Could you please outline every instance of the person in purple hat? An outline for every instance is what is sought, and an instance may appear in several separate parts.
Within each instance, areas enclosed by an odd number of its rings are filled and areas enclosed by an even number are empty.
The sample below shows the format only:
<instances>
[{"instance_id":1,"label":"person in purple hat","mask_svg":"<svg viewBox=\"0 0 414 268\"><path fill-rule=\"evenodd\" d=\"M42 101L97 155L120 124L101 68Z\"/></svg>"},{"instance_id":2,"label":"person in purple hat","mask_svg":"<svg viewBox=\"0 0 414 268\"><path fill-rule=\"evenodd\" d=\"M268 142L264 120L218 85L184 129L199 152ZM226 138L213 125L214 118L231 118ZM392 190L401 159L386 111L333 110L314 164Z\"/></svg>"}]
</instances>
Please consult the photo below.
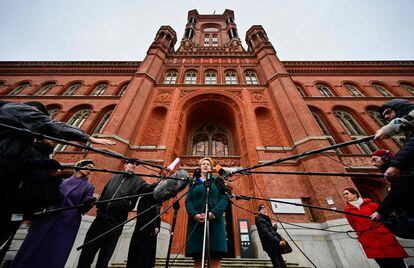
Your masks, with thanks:
<instances>
[{"instance_id":1,"label":"person in purple hat","mask_svg":"<svg viewBox=\"0 0 414 268\"><path fill-rule=\"evenodd\" d=\"M24 267L26 268L51 267L55 268L64 267L74 243L81 221L81 216L89 210L96 199L93 196L95 187L87 180L91 173L89 170L79 170L73 174L70 178L64 180L60 186L60 190L64 196L63 202L57 206L50 208L67 207L83 204L82 203L86 205L82 208L63 211L57 214L44 216L41 218L33 221L26 237L11 265L12 268ZM82 160L76 164L77 167L94 168L94 162L91 160Z\"/></svg>"}]
</instances>

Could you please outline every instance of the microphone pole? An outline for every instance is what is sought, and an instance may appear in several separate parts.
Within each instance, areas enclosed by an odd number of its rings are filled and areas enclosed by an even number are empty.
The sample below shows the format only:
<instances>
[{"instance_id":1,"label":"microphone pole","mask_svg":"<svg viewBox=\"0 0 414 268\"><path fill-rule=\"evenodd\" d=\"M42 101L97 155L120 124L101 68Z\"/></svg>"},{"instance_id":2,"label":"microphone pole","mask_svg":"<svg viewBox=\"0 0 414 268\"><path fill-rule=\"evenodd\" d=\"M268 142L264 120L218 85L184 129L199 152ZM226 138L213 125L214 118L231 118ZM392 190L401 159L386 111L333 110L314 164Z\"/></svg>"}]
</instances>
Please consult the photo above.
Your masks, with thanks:
<instances>
[{"instance_id":1,"label":"microphone pole","mask_svg":"<svg viewBox=\"0 0 414 268\"><path fill-rule=\"evenodd\" d=\"M326 147L303 152L303 153L293 155L286 157L280 158L273 161L268 162L256 165L242 169L229 173L229 175L240 173L242 174L249 170L261 167L268 166L279 163L311 155L338 148L341 147L349 145L356 144L364 142L371 140L375 137L375 135L371 135L366 137L365 137L346 142L341 143Z\"/></svg>"},{"instance_id":2,"label":"microphone pole","mask_svg":"<svg viewBox=\"0 0 414 268\"><path fill-rule=\"evenodd\" d=\"M123 222L112 228L100 235L86 242L82 245L75 249L78 251L97 240L111 232L115 230L129 222L135 219L140 215L145 213L149 211L158 205L159 204L154 204L154 205L148 208L142 212L138 214L130 219Z\"/></svg>"},{"instance_id":3,"label":"microphone pole","mask_svg":"<svg viewBox=\"0 0 414 268\"><path fill-rule=\"evenodd\" d=\"M72 142L43 134L38 132L23 128L16 127L1 123L0 122L0 126L3 127L14 130L18 132L31 135L45 139L51 140L60 143L72 146L83 149L89 151L95 152L103 155L113 157L119 159L127 160L135 162L139 164L140 164L152 167L159 169L163 169L161 166L150 163L145 162L135 158L130 158L120 154L107 150L101 149L97 149L90 146L78 144L79 143Z\"/></svg>"},{"instance_id":4,"label":"microphone pole","mask_svg":"<svg viewBox=\"0 0 414 268\"><path fill-rule=\"evenodd\" d=\"M204 223L203 240L202 261L202 268L205 268L205 261L207 257L207 267L209 268L210 266L210 244L209 223L209 218L208 220L209 212L209 199L211 184L212 176L211 172L207 172L206 177L205 184L206 188L205 205L204 216L205 214Z\"/></svg>"},{"instance_id":5,"label":"microphone pole","mask_svg":"<svg viewBox=\"0 0 414 268\"><path fill-rule=\"evenodd\" d=\"M326 208L318 206L310 205L303 204L285 201L271 199L255 197L242 195L234 195L237 201L238 200L246 200L248 201L253 199L254 200L259 200L271 202L286 204L311 208L328 211L332 211L333 212L346 214L363 218L366 218L371 219L371 217L366 215L355 213L345 211L341 210Z\"/></svg>"},{"instance_id":6,"label":"microphone pole","mask_svg":"<svg viewBox=\"0 0 414 268\"><path fill-rule=\"evenodd\" d=\"M94 168L78 167L70 165L62 165L63 169L67 169L84 170L88 170L97 172L101 172L117 174L132 175L136 175L142 177L160 178L165 179L182 180L186 180L186 179L167 176L162 177L161 175L145 174L132 172L130 171L126 171L114 170L99 168Z\"/></svg>"},{"instance_id":7,"label":"microphone pole","mask_svg":"<svg viewBox=\"0 0 414 268\"><path fill-rule=\"evenodd\" d=\"M170 237L168 248L168 251L166 261L165 268L168 268L169 264L171 251L172 247L172 244L174 236L174 230L175 228L177 215L180 208L180 206L179 202L174 202L173 205L174 212L172 224L171 228Z\"/></svg>"},{"instance_id":8,"label":"microphone pole","mask_svg":"<svg viewBox=\"0 0 414 268\"><path fill-rule=\"evenodd\" d=\"M187 191L171 204L168 206L162 211L147 223L142 227L140 228L140 232L141 231L147 227L147 226L153 222L158 218L160 217L169 209L175 204L173 203L179 202L179 200L183 198L189 191L189 190Z\"/></svg>"},{"instance_id":9,"label":"microphone pole","mask_svg":"<svg viewBox=\"0 0 414 268\"><path fill-rule=\"evenodd\" d=\"M83 203L81 204L73 206L57 208L43 211L37 212L33 214L34 216L39 217L55 213L63 211L70 210L74 209L81 208L88 204ZM98 201L90 205L104 204L105 203L117 201L120 201L128 199L135 198L152 194L152 192L150 192L148 193L140 194L111 199L106 200Z\"/></svg>"}]
</instances>

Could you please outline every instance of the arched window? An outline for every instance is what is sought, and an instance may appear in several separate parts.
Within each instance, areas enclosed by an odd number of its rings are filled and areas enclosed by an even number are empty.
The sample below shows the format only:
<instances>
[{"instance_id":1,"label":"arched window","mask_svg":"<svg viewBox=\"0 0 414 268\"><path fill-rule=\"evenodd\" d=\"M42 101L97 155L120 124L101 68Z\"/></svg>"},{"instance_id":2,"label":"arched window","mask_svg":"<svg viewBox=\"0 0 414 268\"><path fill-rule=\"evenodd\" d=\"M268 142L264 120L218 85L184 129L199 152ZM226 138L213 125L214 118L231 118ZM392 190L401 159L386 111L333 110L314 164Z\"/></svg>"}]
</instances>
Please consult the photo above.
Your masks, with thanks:
<instances>
[{"instance_id":1,"label":"arched window","mask_svg":"<svg viewBox=\"0 0 414 268\"><path fill-rule=\"evenodd\" d=\"M81 128L83 124L87 119L89 116L91 112L91 109L83 109L76 112L68 119L66 123L74 127ZM55 147L55 151L60 152L60 151L64 151L68 145L60 144L59 145Z\"/></svg>"},{"instance_id":2,"label":"arched window","mask_svg":"<svg viewBox=\"0 0 414 268\"><path fill-rule=\"evenodd\" d=\"M76 82L76 83L71 84L66 90L63 94L65 96L70 96L75 94L77 90L81 87L82 84L80 82Z\"/></svg>"},{"instance_id":3,"label":"arched window","mask_svg":"<svg viewBox=\"0 0 414 268\"><path fill-rule=\"evenodd\" d=\"M229 156L229 139L225 130L222 128L214 124L207 124L196 131L194 136L192 140L192 147L191 154L195 156L205 156L209 155L216 156Z\"/></svg>"},{"instance_id":4,"label":"arched window","mask_svg":"<svg viewBox=\"0 0 414 268\"><path fill-rule=\"evenodd\" d=\"M326 137L331 145L335 145L337 143L333 137L328 127L320 115L320 114L314 111L311 111L311 112L313 116L323 133ZM335 150L339 153L341 153L340 147Z\"/></svg>"},{"instance_id":5,"label":"arched window","mask_svg":"<svg viewBox=\"0 0 414 268\"><path fill-rule=\"evenodd\" d=\"M104 114L99 122L93 131L92 134L97 134L101 133L104 128L108 122L113 110L110 110Z\"/></svg>"},{"instance_id":6,"label":"arched window","mask_svg":"<svg viewBox=\"0 0 414 268\"><path fill-rule=\"evenodd\" d=\"M238 84L236 72L230 70L225 72L225 83L228 84Z\"/></svg>"},{"instance_id":7,"label":"arched window","mask_svg":"<svg viewBox=\"0 0 414 268\"><path fill-rule=\"evenodd\" d=\"M350 94L351 96L358 97L362 97L364 96L359 89L355 86L351 84L345 84L345 86Z\"/></svg>"},{"instance_id":8,"label":"arched window","mask_svg":"<svg viewBox=\"0 0 414 268\"><path fill-rule=\"evenodd\" d=\"M245 74L246 84L258 84L258 80L255 72L251 71L246 71Z\"/></svg>"},{"instance_id":9,"label":"arched window","mask_svg":"<svg viewBox=\"0 0 414 268\"><path fill-rule=\"evenodd\" d=\"M334 97L334 94L332 92L326 85L319 84L318 83L317 88L319 91L321 95L321 96L326 97Z\"/></svg>"},{"instance_id":10,"label":"arched window","mask_svg":"<svg viewBox=\"0 0 414 268\"><path fill-rule=\"evenodd\" d=\"M56 85L56 83L52 82L45 84L42 86L40 88L34 95L35 95L39 96L44 95Z\"/></svg>"},{"instance_id":11,"label":"arched window","mask_svg":"<svg viewBox=\"0 0 414 268\"><path fill-rule=\"evenodd\" d=\"M368 109L367 112L370 116L380 127L384 126L388 124L388 121L383 117L381 115L377 110L373 109ZM401 134L399 134L392 137L393 141L401 148L403 145L403 140L405 140L405 136Z\"/></svg>"},{"instance_id":12,"label":"arched window","mask_svg":"<svg viewBox=\"0 0 414 268\"><path fill-rule=\"evenodd\" d=\"M108 86L108 84L106 83L101 83L97 85L91 95L94 96L99 96L103 95Z\"/></svg>"},{"instance_id":13,"label":"arched window","mask_svg":"<svg viewBox=\"0 0 414 268\"><path fill-rule=\"evenodd\" d=\"M295 85L295 86L297 90L302 97L306 96L303 89L300 85L296 84Z\"/></svg>"},{"instance_id":14,"label":"arched window","mask_svg":"<svg viewBox=\"0 0 414 268\"><path fill-rule=\"evenodd\" d=\"M48 116L53 119L55 118L57 114L61 111L61 108L59 106L55 105L49 105L51 106L47 106Z\"/></svg>"},{"instance_id":15,"label":"arched window","mask_svg":"<svg viewBox=\"0 0 414 268\"><path fill-rule=\"evenodd\" d=\"M392 97L393 95L383 86L379 84L372 84L372 88L373 87L380 92L383 96L388 97Z\"/></svg>"},{"instance_id":16,"label":"arched window","mask_svg":"<svg viewBox=\"0 0 414 268\"><path fill-rule=\"evenodd\" d=\"M205 74L205 84L217 84L217 75L215 71L207 71Z\"/></svg>"},{"instance_id":17,"label":"arched window","mask_svg":"<svg viewBox=\"0 0 414 268\"><path fill-rule=\"evenodd\" d=\"M24 82L20 84L11 91L10 92L8 95L17 95L30 85L30 83L28 82Z\"/></svg>"},{"instance_id":18,"label":"arched window","mask_svg":"<svg viewBox=\"0 0 414 268\"><path fill-rule=\"evenodd\" d=\"M187 71L185 75L185 79L184 84L196 84L197 79L197 75L196 71L192 71L194 70L190 71Z\"/></svg>"},{"instance_id":19,"label":"arched window","mask_svg":"<svg viewBox=\"0 0 414 268\"><path fill-rule=\"evenodd\" d=\"M336 110L335 109L334 114L340 122L341 124L344 128L347 133L352 139L356 139L361 138L367 136L366 132L350 113L347 112L343 110ZM367 142L357 144L363 154L369 155L376 151L379 148L371 141Z\"/></svg>"},{"instance_id":20,"label":"arched window","mask_svg":"<svg viewBox=\"0 0 414 268\"><path fill-rule=\"evenodd\" d=\"M403 88L413 95L414 95L414 87L411 85L406 83L402 83L404 84L401 84L402 89Z\"/></svg>"},{"instance_id":21,"label":"arched window","mask_svg":"<svg viewBox=\"0 0 414 268\"><path fill-rule=\"evenodd\" d=\"M126 84L123 84L119 90L119 91L117 95L119 96L123 96L125 92L128 87L129 83L124 83Z\"/></svg>"},{"instance_id":22,"label":"arched window","mask_svg":"<svg viewBox=\"0 0 414 268\"><path fill-rule=\"evenodd\" d=\"M166 73L164 81L164 84L176 84L177 76L177 72L174 71L170 71Z\"/></svg>"}]
</instances>

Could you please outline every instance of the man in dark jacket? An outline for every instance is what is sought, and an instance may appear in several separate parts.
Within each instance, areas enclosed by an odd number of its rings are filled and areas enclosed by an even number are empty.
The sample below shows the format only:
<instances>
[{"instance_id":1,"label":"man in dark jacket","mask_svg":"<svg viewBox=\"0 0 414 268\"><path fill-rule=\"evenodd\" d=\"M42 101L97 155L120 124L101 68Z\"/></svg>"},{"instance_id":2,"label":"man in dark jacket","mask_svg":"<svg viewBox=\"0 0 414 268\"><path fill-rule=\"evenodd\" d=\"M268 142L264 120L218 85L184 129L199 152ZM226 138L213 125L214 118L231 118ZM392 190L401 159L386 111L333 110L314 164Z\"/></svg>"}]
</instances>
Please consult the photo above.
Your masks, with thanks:
<instances>
[{"instance_id":1,"label":"man in dark jacket","mask_svg":"<svg viewBox=\"0 0 414 268\"><path fill-rule=\"evenodd\" d=\"M286 242L280 239L276 230L272 224L271 220L267 214L267 210L265 205L261 204L258 208L259 212L259 215L255 217L255 222L259 235L262 244L263 250L267 253L271 260L274 268L285 268L286 265L281 254L281 250L286 244Z\"/></svg>"},{"instance_id":2,"label":"man in dark jacket","mask_svg":"<svg viewBox=\"0 0 414 268\"><path fill-rule=\"evenodd\" d=\"M414 167L414 127L410 124L413 120L412 116L411 116L414 109L414 104L412 104L408 101L403 99L395 99L386 103L380 107L379 112L390 124L378 130L374 139L379 140L395 135L399 131L403 132L406 138L404 145L398 153L389 161L388 166L384 173L386 177L396 176L402 174L407 174L411 173ZM382 217L381 213L378 211L372 215L372 220L378 220ZM392 126L396 126L395 131L388 131ZM402 198L408 198L408 196Z\"/></svg>"},{"instance_id":3,"label":"man in dark jacket","mask_svg":"<svg viewBox=\"0 0 414 268\"><path fill-rule=\"evenodd\" d=\"M84 244L127 220L129 211L133 209L138 198L132 198L119 201L108 202L97 206L97 215L95 219L92 223L86 235ZM77 268L91 267L96 254L99 249L99 254L95 268L99 268L108 267L108 264L116 247L119 238L122 233L123 225L117 229L107 234L101 238L84 247L81 253ZM109 200L153 191L158 183L150 184L146 183L142 178L132 175L114 175L106 184L101 194L100 201ZM128 172L134 172L136 167L136 162L126 162L123 169Z\"/></svg>"},{"instance_id":4,"label":"man in dark jacket","mask_svg":"<svg viewBox=\"0 0 414 268\"><path fill-rule=\"evenodd\" d=\"M144 229L141 231L140 229L159 214L160 210L160 205L153 207L156 203L152 195L147 196L143 196L138 199L137 210L138 217L137 218L134 231L131 240L128 253L127 264L127 268L133 268L137 267L146 268L151 268L155 266L156 255L157 237L160 230L161 218L159 217ZM149 209L151 209L145 213L139 214Z\"/></svg>"},{"instance_id":5,"label":"man in dark jacket","mask_svg":"<svg viewBox=\"0 0 414 268\"><path fill-rule=\"evenodd\" d=\"M10 194L17 188L21 181L19 178L27 169L31 155L31 151L33 144L36 140L33 135L21 133L0 125L0 177L2 184L0 188L0 226L2 226L0 233L0 245L4 243L8 238L10 234L10 229L6 226L14 226L11 222L13 212L10 208ZM40 102L17 103L4 101L0 101L0 123L37 132L55 137L73 141L89 142L107 145L115 143L105 139L99 139L91 137L81 130L61 122L49 118L46 107Z\"/></svg>"}]
</instances>

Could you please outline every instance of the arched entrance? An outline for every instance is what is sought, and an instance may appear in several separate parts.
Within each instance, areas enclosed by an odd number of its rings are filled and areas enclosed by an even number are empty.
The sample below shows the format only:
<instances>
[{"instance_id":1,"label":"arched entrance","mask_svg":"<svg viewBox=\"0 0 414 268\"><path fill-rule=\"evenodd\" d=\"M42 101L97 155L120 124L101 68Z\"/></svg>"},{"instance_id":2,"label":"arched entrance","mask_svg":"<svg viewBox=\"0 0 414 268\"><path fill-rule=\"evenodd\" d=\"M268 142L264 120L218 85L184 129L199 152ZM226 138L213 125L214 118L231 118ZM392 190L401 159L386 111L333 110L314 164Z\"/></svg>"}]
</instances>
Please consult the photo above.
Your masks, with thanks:
<instances>
[{"instance_id":1,"label":"arched entrance","mask_svg":"<svg viewBox=\"0 0 414 268\"><path fill-rule=\"evenodd\" d=\"M173 147L175 151L173 157L181 157L182 160L181 165L191 170L195 168L198 164L199 159L205 156L209 156L217 163L225 167L239 167L248 165L249 161L246 153L242 156L240 152L247 152L245 133L243 126L243 120L240 102L240 100L235 101L236 96L226 93L221 94L203 93L198 93L183 99L179 107L177 132L175 136L175 143ZM230 204L225 213L228 248L228 257L236 257L239 253L238 244L237 223L240 212L232 206ZM245 191L241 189L249 189L249 184L247 180L239 180L235 190L240 193ZM182 241L186 241L184 232ZM231 95L226 97L224 94Z\"/></svg>"}]
</instances>

